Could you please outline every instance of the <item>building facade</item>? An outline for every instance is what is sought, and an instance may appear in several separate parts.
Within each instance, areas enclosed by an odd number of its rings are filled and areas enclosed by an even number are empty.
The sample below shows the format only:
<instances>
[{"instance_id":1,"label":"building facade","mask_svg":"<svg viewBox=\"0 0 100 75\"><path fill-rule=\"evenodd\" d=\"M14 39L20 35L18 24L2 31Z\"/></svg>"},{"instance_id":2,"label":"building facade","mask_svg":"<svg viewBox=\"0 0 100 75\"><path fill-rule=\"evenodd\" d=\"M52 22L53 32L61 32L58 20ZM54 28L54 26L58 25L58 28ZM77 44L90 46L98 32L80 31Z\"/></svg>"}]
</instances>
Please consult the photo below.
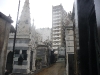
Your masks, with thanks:
<instances>
[{"instance_id":1,"label":"building facade","mask_svg":"<svg viewBox=\"0 0 100 75\"><path fill-rule=\"evenodd\" d=\"M14 54L13 63L13 71L11 72L16 73L30 73L30 71L35 70L35 61L34 63L35 59L35 54L36 52L35 49L36 51L35 46L35 40L34 42L35 37L33 36L35 36L34 29L35 31L34 26L31 27L30 11L29 4L29 0L26 0L24 4L24 6L20 17L19 22L17 26L17 32L15 46ZM13 47L14 34L10 34L9 38L8 49L8 56L11 51L12 51ZM23 61L22 64L19 64L19 59L21 56ZM9 65L8 62L7 64ZM9 66L8 67L9 69Z\"/></svg>"},{"instance_id":2,"label":"building facade","mask_svg":"<svg viewBox=\"0 0 100 75\"><path fill-rule=\"evenodd\" d=\"M75 0L75 2L73 12L73 17L74 27L76 40L75 41L76 46L75 49L75 60L76 58L75 63L76 61L75 66L75 75L100 75L100 55L99 57L100 53L100 16L99 12L100 14L100 8L99 10L100 5L100 1L98 0L94 0L90 1L92 0L84 1L82 0L78 1L80 0ZM77 35L78 33L78 38ZM79 39L78 41L77 38ZM78 44L80 45L77 45Z\"/></svg>"},{"instance_id":3,"label":"building facade","mask_svg":"<svg viewBox=\"0 0 100 75\"><path fill-rule=\"evenodd\" d=\"M64 35L64 26L66 23L66 19L65 21L67 14L65 10L64 10L62 5L58 5L56 6L52 6L52 46L53 50L57 50L58 48L59 47L64 45L64 38L65 40Z\"/></svg>"},{"instance_id":4,"label":"building facade","mask_svg":"<svg viewBox=\"0 0 100 75\"><path fill-rule=\"evenodd\" d=\"M5 72L5 64L6 64L7 44L8 43L8 39L9 39L9 33L10 33L10 31L12 32L12 29L11 28L13 28L11 27L11 24L13 22L11 19L10 16L9 17L0 12L0 75L4 75L4 72ZM11 29L11 30L10 30Z\"/></svg>"},{"instance_id":5,"label":"building facade","mask_svg":"<svg viewBox=\"0 0 100 75\"><path fill-rule=\"evenodd\" d=\"M66 48L66 74L69 75L73 75L74 73L74 34L73 27L73 23L69 16L67 18L68 25L67 23L65 30L65 34ZM68 15L72 15L70 12Z\"/></svg>"},{"instance_id":6,"label":"building facade","mask_svg":"<svg viewBox=\"0 0 100 75\"><path fill-rule=\"evenodd\" d=\"M36 62L37 69L40 69L44 67L49 66L50 62L50 55L51 49L50 51L49 46L44 44L45 45L41 44L43 45L39 45L37 46L37 50L36 54L37 60L36 59L37 63Z\"/></svg>"}]
</instances>

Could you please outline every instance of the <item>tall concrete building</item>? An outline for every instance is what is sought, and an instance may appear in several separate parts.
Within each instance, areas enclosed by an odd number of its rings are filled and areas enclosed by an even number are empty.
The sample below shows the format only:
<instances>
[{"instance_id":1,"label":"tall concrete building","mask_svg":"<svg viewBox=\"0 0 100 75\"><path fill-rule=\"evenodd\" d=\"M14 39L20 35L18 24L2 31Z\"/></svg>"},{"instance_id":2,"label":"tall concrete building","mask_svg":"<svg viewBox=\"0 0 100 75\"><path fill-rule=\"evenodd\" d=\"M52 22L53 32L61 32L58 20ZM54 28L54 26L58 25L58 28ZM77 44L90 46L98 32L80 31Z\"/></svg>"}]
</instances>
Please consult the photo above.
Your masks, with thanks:
<instances>
[{"instance_id":1,"label":"tall concrete building","mask_svg":"<svg viewBox=\"0 0 100 75\"><path fill-rule=\"evenodd\" d=\"M65 37L64 32L64 27L66 23L67 14L62 5L60 4L61 5L53 6L52 7L52 46L53 50L56 50L57 52L58 47L64 46L64 35Z\"/></svg>"},{"instance_id":2,"label":"tall concrete building","mask_svg":"<svg viewBox=\"0 0 100 75\"><path fill-rule=\"evenodd\" d=\"M13 66L13 73L30 73L30 71L35 70L35 61L34 63L35 59L35 56L34 56L36 52L34 48L35 46L34 47L35 43L35 40L34 42L35 37L33 36L35 36L34 31L34 24L31 28L30 11L29 4L29 0L26 0L24 4L24 5L19 21L19 23L17 27L17 31L16 40L14 53ZM9 38L8 49L8 55L7 59L9 59L9 56L12 51L13 47L13 44L14 34L10 34ZM19 64L18 60L19 62L20 55L23 59L22 65L20 64ZM9 64L9 60L7 60L7 67L8 71L11 64Z\"/></svg>"}]
</instances>

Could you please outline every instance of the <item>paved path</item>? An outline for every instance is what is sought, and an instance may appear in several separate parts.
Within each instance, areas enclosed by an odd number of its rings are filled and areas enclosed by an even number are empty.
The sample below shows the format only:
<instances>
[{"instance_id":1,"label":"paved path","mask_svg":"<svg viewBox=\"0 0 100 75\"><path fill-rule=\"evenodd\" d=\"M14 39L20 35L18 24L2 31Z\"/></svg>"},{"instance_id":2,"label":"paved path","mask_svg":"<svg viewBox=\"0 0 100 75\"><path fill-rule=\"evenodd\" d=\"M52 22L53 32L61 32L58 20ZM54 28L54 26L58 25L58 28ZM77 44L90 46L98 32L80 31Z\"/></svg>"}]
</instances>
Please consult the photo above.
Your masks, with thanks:
<instances>
[{"instance_id":1,"label":"paved path","mask_svg":"<svg viewBox=\"0 0 100 75\"><path fill-rule=\"evenodd\" d=\"M56 63L50 67L45 69L35 75L65 75L65 66L64 62L58 62Z\"/></svg>"}]
</instances>

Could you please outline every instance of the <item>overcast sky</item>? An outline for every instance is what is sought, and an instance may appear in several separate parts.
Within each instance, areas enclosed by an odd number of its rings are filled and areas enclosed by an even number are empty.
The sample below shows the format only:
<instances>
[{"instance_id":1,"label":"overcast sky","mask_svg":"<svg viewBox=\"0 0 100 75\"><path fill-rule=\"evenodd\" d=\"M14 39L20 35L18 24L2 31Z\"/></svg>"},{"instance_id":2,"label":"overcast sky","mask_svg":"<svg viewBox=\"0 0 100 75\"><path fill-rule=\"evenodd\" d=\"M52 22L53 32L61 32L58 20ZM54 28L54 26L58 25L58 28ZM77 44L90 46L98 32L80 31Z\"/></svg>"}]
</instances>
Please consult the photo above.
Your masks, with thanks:
<instances>
[{"instance_id":1,"label":"overcast sky","mask_svg":"<svg viewBox=\"0 0 100 75\"><path fill-rule=\"evenodd\" d=\"M35 19L34 20L34 24L36 27L37 28L42 28L47 27L51 28L52 26L52 4L53 6L57 5L62 4L64 8L67 12L72 11L73 5L74 0L29 0L30 2L30 8L31 20ZM19 0L0 0L0 12L1 12L8 16L10 14L12 18L12 19L14 22L15 23L11 24L15 26L16 22L17 12L18 4ZM23 7L23 3L24 5L25 0L20 0L21 2L20 11L20 15Z\"/></svg>"}]
</instances>

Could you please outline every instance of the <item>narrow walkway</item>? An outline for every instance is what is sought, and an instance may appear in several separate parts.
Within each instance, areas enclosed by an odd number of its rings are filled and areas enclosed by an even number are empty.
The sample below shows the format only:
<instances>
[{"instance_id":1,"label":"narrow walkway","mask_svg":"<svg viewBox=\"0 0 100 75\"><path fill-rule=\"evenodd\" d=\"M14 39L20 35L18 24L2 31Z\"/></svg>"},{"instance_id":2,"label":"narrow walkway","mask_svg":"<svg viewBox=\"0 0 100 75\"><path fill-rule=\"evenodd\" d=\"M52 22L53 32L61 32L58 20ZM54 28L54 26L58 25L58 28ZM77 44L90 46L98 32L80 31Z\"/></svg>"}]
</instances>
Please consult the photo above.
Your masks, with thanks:
<instances>
[{"instance_id":1,"label":"narrow walkway","mask_svg":"<svg viewBox=\"0 0 100 75\"><path fill-rule=\"evenodd\" d=\"M35 75L65 75L65 66L64 62L58 62L56 63L52 66L48 68L47 68L40 72Z\"/></svg>"}]
</instances>

